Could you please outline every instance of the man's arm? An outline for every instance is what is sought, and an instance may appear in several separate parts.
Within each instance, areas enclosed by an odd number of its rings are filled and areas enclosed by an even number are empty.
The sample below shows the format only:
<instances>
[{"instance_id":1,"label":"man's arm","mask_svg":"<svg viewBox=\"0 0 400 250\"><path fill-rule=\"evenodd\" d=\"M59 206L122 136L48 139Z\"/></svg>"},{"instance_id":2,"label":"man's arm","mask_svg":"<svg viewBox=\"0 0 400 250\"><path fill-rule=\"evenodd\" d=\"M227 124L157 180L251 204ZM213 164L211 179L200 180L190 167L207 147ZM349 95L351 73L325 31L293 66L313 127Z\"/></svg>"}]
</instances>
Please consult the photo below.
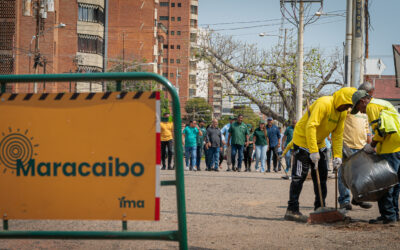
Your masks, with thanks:
<instances>
[{"instance_id":1,"label":"man's arm","mask_svg":"<svg viewBox=\"0 0 400 250\"><path fill-rule=\"evenodd\" d=\"M309 151L310 155L312 153L316 153L320 150L318 150L317 139L316 135L317 133L317 128L320 124L321 121L325 116L327 112L324 103L320 103L317 101L311 106L310 115L306 125L306 138Z\"/></svg>"},{"instance_id":2,"label":"man's arm","mask_svg":"<svg viewBox=\"0 0 400 250\"><path fill-rule=\"evenodd\" d=\"M346 112L342 112L340 118L337 125L335 129L332 133L331 142L332 140L332 149L333 157L336 158L342 158L343 142L343 138L344 124L346 117Z\"/></svg>"}]
</instances>

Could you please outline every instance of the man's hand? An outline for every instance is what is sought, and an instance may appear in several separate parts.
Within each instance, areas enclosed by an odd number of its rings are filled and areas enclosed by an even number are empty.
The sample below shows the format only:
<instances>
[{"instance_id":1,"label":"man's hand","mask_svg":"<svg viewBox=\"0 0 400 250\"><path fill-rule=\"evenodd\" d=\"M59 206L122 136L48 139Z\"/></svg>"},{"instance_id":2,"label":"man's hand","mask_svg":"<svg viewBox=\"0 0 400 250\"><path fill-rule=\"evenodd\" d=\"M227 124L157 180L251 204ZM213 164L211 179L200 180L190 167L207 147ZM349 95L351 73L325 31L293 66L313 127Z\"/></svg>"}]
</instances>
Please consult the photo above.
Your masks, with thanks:
<instances>
[{"instance_id":1,"label":"man's hand","mask_svg":"<svg viewBox=\"0 0 400 250\"><path fill-rule=\"evenodd\" d=\"M371 154L375 152L375 148L370 145L372 144L366 144L363 149L365 152Z\"/></svg>"},{"instance_id":2,"label":"man's hand","mask_svg":"<svg viewBox=\"0 0 400 250\"><path fill-rule=\"evenodd\" d=\"M320 158L319 152L315 152L317 153L311 153L310 156L311 161L314 163L315 167L316 168L318 164L318 162Z\"/></svg>"},{"instance_id":3,"label":"man's hand","mask_svg":"<svg viewBox=\"0 0 400 250\"><path fill-rule=\"evenodd\" d=\"M333 160L333 170L336 171L337 171L339 167L340 167L342 163L342 159L337 157L336 156Z\"/></svg>"}]
</instances>

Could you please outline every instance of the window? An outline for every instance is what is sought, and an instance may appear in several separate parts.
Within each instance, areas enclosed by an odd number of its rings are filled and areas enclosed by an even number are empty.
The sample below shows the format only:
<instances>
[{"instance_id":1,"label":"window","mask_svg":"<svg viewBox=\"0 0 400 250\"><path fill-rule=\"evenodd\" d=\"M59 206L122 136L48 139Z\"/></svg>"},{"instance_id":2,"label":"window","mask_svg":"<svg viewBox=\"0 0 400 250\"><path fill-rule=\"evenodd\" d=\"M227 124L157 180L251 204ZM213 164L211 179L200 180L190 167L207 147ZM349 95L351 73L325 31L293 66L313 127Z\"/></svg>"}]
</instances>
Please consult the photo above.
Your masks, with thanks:
<instances>
[{"instance_id":1,"label":"window","mask_svg":"<svg viewBox=\"0 0 400 250\"><path fill-rule=\"evenodd\" d=\"M190 70L196 70L197 68L197 63L195 61L191 61L190 60L189 65Z\"/></svg>"},{"instance_id":2,"label":"window","mask_svg":"<svg viewBox=\"0 0 400 250\"><path fill-rule=\"evenodd\" d=\"M82 34L78 34L78 50L79 52L95 54L103 55L103 40L101 37L92 35Z\"/></svg>"},{"instance_id":3,"label":"window","mask_svg":"<svg viewBox=\"0 0 400 250\"><path fill-rule=\"evenodd\" d=\"M160 2L160 6L163 7L168 7L169 5L169 3L167 2Z\"/></svg>"},{"instance_id":4,"label":"window","mask_svg":"<svg viewBox=\"0 0 400 250\"><path fill-rule=\"evenodd\" d=\"M170 48L173 49L174 49L174 45L170 45Z\"/></svg>"},{"instance_id":5,"label":"window","mask_svg":"<svg viewBox=\"0 0 400 250\"><path fill-rule=\"evenodd\" d=\"M159 20L168 21L169 20L169 16L161 16L160 15Z\"/></svg>"},{"instance_id":6,"label":"window","mask_svg":"<svg viewBox=\"0 0 400 250\"><path fill-rule=\"evenodd\" d=\"M171 17L171 21L175 21L175 17Z\"/></svg>"},{"instance_id":7,"label":"window","mask_svg":"<svg viewBox=\"0 0 400 250\"><path fill-rule=\"evenodd\" d=\"M180 59L176 59L176 63L179 64L180 64Z\"/></svg>"},{"instance_id":8,"label":"window","mask_svg":"<svg viewBox=\"0 0 400 250\"><path fill-rule=\"evenodd\" d=\"M163 77L168 77L168 73L163 73Z\"/></svg>"},{"instance_id":9,"label":"window","mask_svg":"<svg viewBox=\"0 0 400 250\"><path fill-rule=\"evenodd\" d=\"M177 35L181 35L181 31L177 31Z\"/></svg>"},{"instance_id":10,"label":"window","mask_svg":"<svg viewBox=\"0 0 400 250\"><path fill-rule=\"evenodd\" d=\"M104 24L104 17L105 19L103 7L102 9L99 5L86 4L79 4L78 7L78 20L81 21L99 23Z\"/></svg>"},{"instance_id":11,"label":"window","mask_svg":"<svg viewBox=\"0 0 400 250\"><path fill-rule=\"evenodd\" d=\"M171 3L171 7L175 7L175 3Z\"/></svg>"},{"instance_id":12,"label":"window","mask_svg":"<svg viewBox=\"0 0 400 250\"><path fill-rule=\"evenodd\" d=\"M190 27L196 28L197 26L197 20L195 19L190 19Z\"/></svg>"},{"instance_id":13,"label":"window","mask_svg":"<svg viewBox=\"0 0 400 250\"><path fill-rule=\"evenodd\" d=\"M178 3L177 6L180 7L181 7L181 3Z\"/></svg>"},{"instance_id":14,"label":"window","mask_svg":"<svg viewBox=\"0 0 400 250\"><path fill-rule=\"evenodd\" d=\"M167 64L168 63L168 59L167 58L163 58L163 63Z\"/></svg>"},{"instance_id":15,"label":"window","mask_svg":"<svg viewBox=\"0 0 400 250\"><path fill-rule=\"evenodd\" d=\"M196 89L189 89L189 98L190 98L196 95Z\"/></svg>"},{"instance_id":16,"label":"window","mask_svg":"<svg viewBox=\"0 0 400 250\"><path fill-rule=\"evenodd\" d=\"M174 63L174 59L170 59L170 63Z\"/></svg>"},{"instance_id":17,"label":"window","mask_svg":"<svg viewBox=\"0 0 400 250\"><path fill-rule=\"evenodd\" d=\"M168 49L168 44L164 44L163 47L164 49Z\"/></svg>"},{"instance_id":18,"label":"window","mask_svg":"<svg viewBox=\"0 0 400 250\"><path fill-rule=\"evenodd\" d=\"M173 73L170 73L170 76L171 78L175 76L174 75Z\"/></svg>"},{"instance_id":19,"label":"window","mask_svg":"<svg viewBox=\"0 0 400 250\"><path fill-rule=\"evenodd\" d=\"M181 17L177 17L177 21L181 21Z\"/></svg>"},{"instance_id":20,"label":"window","mask_svg":"<svg viewBox=\"0 0 400 250\"><path fill-rule=\"evenodd\" d=\"M173 31L170 32L171 35L175 35L175 32Z\"/></svg>"},{"instance_id":21,"label":"window","mask_svg":"<svg viewBox=\"0 0 400 250\"><path fill-rule=\"evenodd\" d=\"M189 84L196 84L196 75L189 75Z\"/></svg>"},{"instance_id":22,"label":"window","mask_svg":"<svg viewBox=\"0 0 400 250\"><path fill-rule=\"evenodd\" d=\"M181 49L181 46L179 45L177 45L177 49Z\"/></svg>"},{"instance_id":23,"label":"window","mask_svg":"<svg viewBox=\"0 0 400 250\"><path fill-rule=\"evenodd\" d=\"M197 40L197 34L195 33L190 33L190 42L196 42Z\"/></svg>"},{"instance_id":24,"label":"window","mask_svg":"<svg viewBox=\"0 0 400 250\"><path fill-rule=\"evenodd\" d=\"M191 5L191 14L198 14L198 7L194 5Z\"/></svg>"}]
</instances>

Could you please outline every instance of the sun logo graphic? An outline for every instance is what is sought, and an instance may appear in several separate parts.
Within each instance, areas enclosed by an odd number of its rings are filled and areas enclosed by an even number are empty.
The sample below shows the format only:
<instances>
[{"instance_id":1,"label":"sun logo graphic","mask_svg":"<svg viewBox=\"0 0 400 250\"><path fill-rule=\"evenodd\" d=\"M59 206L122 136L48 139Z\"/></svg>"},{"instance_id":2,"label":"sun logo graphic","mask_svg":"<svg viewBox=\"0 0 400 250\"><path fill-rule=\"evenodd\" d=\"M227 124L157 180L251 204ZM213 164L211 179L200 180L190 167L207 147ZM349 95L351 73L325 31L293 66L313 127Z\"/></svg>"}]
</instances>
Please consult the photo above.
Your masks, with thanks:
<instances>
[{"instance_id":1,"label":"sun logo graphic","mask_svg":"<svg viewBox=\"0 0 400 250\"><path fill-rule=\"evenodd\" d=\"M17 161L20 160L24 165L28 163L30 159L37 155L34 149L40 145L33 143L34 138L28 135L29 131L27 130L23 132L18 129L14 132L10 126L7 133L3 132L1 133L2 137L0 143L0 164L5 168L0 173L6 173L9 169L13 174L17 167Z\"/></svg>"}]
</instances>

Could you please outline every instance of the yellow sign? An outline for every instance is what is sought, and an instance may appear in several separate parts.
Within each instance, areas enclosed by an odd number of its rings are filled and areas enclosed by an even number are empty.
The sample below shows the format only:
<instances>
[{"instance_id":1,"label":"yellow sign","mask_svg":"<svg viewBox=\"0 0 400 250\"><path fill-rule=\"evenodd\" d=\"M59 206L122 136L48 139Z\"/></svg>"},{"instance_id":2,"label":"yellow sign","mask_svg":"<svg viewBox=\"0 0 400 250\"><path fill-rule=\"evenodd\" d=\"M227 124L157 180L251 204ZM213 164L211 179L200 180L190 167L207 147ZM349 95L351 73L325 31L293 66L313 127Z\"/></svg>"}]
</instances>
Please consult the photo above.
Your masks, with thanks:
<instances>
[{"instance_id":1,"label":"yellow sign","mask_svg":"<svg viewBox=\"0 0 400 250\"><path fill-rule=\"evenodd\" d=\"M159 166L160 156L158 144L159 140L159 93L141 92L106 92L108 93L10 94L0 94L0 191L0 215L7 214L8 219L46 219L159 220Z\"/></svg>"}]
</instances>

